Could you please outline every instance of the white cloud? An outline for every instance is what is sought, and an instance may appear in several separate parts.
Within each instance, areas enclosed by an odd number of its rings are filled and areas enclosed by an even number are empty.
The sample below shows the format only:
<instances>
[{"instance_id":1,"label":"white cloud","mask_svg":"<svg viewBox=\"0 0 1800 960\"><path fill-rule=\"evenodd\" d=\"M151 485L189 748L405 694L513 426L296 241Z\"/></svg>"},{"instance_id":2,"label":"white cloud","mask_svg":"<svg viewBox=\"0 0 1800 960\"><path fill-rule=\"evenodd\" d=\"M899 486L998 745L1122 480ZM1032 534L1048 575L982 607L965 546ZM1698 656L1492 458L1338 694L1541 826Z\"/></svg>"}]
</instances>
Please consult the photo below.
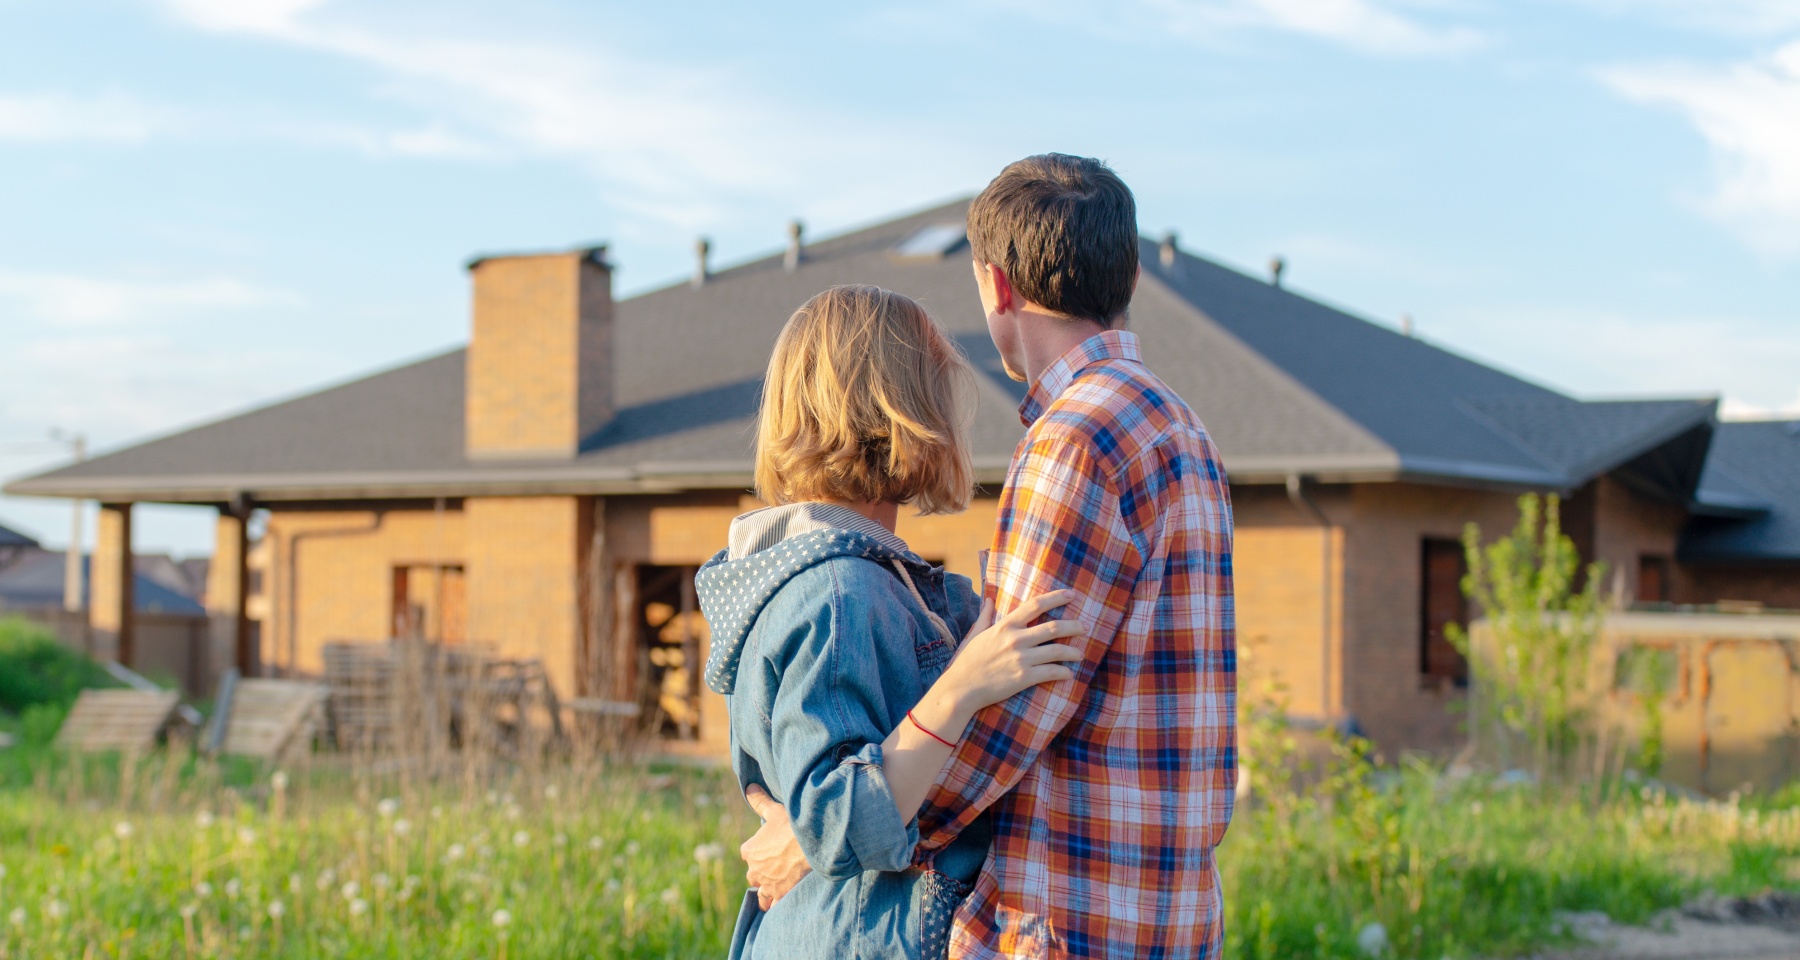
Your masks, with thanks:
<instances>
[{"instance_id":1,"label":"white cloud","mask_svg":"<svg viewBox=\"0 0 1800 960\"><path fill-rule=\"evenodd\" d=\"M1733 33L1756 34L1777 34L1800 26L1800 4L1789 0L1574 0L1582 5L1617 14L1642 15L1684 26L1691 26Z\"/></svg>"},{"instance_id":2,"label":"white cloud","mask_svg":"<svg viewBox=\"0 0 1800 960\"><path fill-rule=\"evenodd\" d=\"M114 93L84 98L49 92L45 94L0 94L0 140L39 142L86 141L141 142L173 119L167 110L147 105L130 97Z\"/></svg>"},{"instance_id":3,"label":"white cloud","mask_svg":"<svg viewBox=\"0 0 1800 960\"><path fill-rule=\"evenodd\" d=\"M1484 44L1484 35L1469 26L1436 26L1408 12L1412 9L1444 5L1416 0L1169 0L1129 0L1120 4L1095 0L997 0L1016 12L1065 20L1081 19L1101 29L1136 39L1151 35L1211 44L1243 30L1262 29L1305 35L1371 55L1405 57L1456 55Z\"/></svg>"},{"instance_id":4,"label":"white cloud","mask_svg":"<svg viewBox=\"0 0 1800 960\"><path fill-rule=\"evenodd\" d=\"M0 270L0 303L10 301L19 305L28 316L57 325L94 325L161 317L189 311L261 306L296 302L294 294L258 286L231 277L217 276L194 279L139 279L87 276L62 273L31 273Z\"/></svg>"},{"instance_id":5,"label":"white cloud","mask_svg":"<svg viewBox=\"0 0 1800 960\"><path fill-rule=\"evenodd\" d=\"M1800 253L1800 40L1786 45L1768 57L1727 67L1704 67L1685 64L1618 67L1601 72L1602 80L1624 96L1645 103L1670 106L1683 113L1709 143L1715 156L1717 183L1706 207L1711 214L1736 228L1754 246L1776 255Z\"/></svg>"},{"instance_id":6,"label":"white cloud","mask_svg":"<svg viewBox=\"0 0 1800 960\"><path fill-rule=\"evenodd\" d=\"M421 108L431 119L425 126L380 135L359 129L297 128L301 134L377 153L440 156L542 156L572 161L608 188L610 201L665 222L697 226L715 221L719 211L699 197L754 194L769 197L818 192L818 175L884 162L892 169L896 141L939 157L937 165L902 164L883 185L894 199L932 193L968 179L955 169L960 149L857 117L831 116L752 90L744 79L723 68L638 60L592 44L506 36L500 28L477 35L449 33L439 22L359 22L314 0L168 0L171 11L190 25L207 31L259 39L352 60L375 68L382 77L376 95Z\"/></svg>"}]
</instances>

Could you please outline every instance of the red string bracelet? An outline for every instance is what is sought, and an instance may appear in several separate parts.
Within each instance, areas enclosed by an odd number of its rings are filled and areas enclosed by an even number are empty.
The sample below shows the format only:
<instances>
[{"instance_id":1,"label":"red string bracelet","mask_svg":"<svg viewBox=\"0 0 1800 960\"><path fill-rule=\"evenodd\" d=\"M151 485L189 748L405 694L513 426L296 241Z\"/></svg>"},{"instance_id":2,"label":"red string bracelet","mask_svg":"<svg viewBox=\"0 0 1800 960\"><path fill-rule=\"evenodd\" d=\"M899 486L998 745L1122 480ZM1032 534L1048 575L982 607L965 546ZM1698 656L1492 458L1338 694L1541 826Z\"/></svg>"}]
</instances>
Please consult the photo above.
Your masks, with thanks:
<instances>
[{"instance_id":1,"label":"red string bracelet","mask_svg":"<svg viewBox=\"0 0 1800 960\"><path fill-rule=\"evenodd\" d=\"M933 739L941 743L946 746L954 748L955 744L931 731L918 721L910 709L907 713L907 718L913 725Z\"/></svg>"}]
</instances>

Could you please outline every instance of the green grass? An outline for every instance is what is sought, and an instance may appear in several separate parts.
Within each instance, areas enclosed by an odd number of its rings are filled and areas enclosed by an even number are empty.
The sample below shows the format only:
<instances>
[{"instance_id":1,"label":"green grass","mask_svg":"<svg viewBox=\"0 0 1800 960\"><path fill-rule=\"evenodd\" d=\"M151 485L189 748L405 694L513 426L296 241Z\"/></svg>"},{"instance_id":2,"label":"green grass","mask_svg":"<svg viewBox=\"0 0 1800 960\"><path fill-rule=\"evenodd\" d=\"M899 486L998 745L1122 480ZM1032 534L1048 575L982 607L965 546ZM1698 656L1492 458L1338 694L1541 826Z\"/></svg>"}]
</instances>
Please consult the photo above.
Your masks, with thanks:
<instances>
[{"instance_id":1,"label":"green grass","mask_svg":"<svg viewBox=\"0 0 1800 960\"><path fill-rule=\"evenodd\" d=\"M136 762L65 760L29 788L0 791L0 957L721 957L743 890L735 849L755 823L722 773L623 766L577 775L566 770L510 775L504 781L401 790L345 771L319 770L273 790L269 776L179 759ZM1384 924L1398 958L1499 956L1554 942L1553 912L1594 908L1637 923L1703 889L1739 894L1791 883L1800 846L1800 808L1694 802L1638 793L1604 803L1468 779L1453 785L1420 767L1377 789L1365 778L1353 791L1323 786L1292 807L1257 806L1240 816L1219 856L1227 902L1228 957L1357 957L1356 934L1369 922Z\"/></svg>"}]
</instances>

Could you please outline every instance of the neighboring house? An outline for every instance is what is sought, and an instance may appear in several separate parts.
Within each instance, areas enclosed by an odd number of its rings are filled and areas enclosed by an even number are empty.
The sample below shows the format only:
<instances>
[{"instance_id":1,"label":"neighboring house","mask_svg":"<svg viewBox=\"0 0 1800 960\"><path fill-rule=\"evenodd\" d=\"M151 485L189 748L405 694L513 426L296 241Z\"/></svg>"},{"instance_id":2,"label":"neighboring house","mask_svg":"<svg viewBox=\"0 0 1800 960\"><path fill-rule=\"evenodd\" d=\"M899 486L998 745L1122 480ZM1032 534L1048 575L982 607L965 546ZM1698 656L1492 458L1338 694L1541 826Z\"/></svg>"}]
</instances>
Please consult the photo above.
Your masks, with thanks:
<instances>
[{"instance_id":1,"label":"neighboring house","mask_svg":"<svg viewBox=\"0 0 1800 960\"><path fill-rule=\"evenodd\" d=\"M157 579L163 565L172 563L165 555L135 557L139 570L133 579L133 625L139 644L131 665L147 674L179 683L188 695L208 696L216 679L217 659L207 648L209 632L207 611L199 599ZM65 553L32 546L21 551L10 564L0 564L0 616L19 615L46 625L72 648L93 650L93 637L84 615L65 610ZM82 608L87 603L88 565L85 557L82 564Z\"/></svg>"},{"instance_id":2,"label":"neighboring house","mask_svg":"<svg viewBox=\"0 0 1800 960\"><path fill-rule=\"evenodd\" d=\"M0 571L4 571L7 567L26 551L37 547L38 543L34 538L0 524Z\"/></svg>"},{"instance_id":3,"label":"neighboring house","mask_svg":"<svg viewBox=\"0 0 1800 960\"><path fill-rule=\"evenodd\" d=\"M266 602L258 643L241 640L239 660L291 673L318 672L325 642L404 635L483 644L543 659L563 695L656 704L716 747L724 722L691 667L705 654L706 629L693 604L692 571L723 545L730 518L750 505L752 423L769 350L784 320L808 297L832 283L876 283L917 297L959 340L978 368L980 410L972 431L982 497L961 517L902 518L900 531L921 554L971 576L992 531L996 490L1022 428L1015 411L1024 389L1004 376L978 306L962 227L967 203L951 203L800 248L718 271L615 303L604 249L483 258L472 263L474 329L470 346L13 483L8 493L102 500L101 571L122 571L133 502L215 504L221 519L206 601L225 636L250 638L250 593ZM1386 748L1443 749L1452 743L1466 665L1442 635L1446 623L1467 621L1458 535L1473 521L1490 537L1512 527L1519 491L1565 492L1565 524L1587 557L1605 562L1623 599L1652 603L1747 601L1800 607L1800 449L1791 424L1719 424L1714 399L1581 402L1177 249L1173 241L1143 241L1143 274L1130 314L1152 368L1199 411L1223 451L1237 514L1237 603L1247 691L1279 679L1294 713L1354 721ZM117 632L118 587L96 588L95 626ZM262 562L250 563L245 523L252 509L268 511Z\"/></svg>"}]
</instances>

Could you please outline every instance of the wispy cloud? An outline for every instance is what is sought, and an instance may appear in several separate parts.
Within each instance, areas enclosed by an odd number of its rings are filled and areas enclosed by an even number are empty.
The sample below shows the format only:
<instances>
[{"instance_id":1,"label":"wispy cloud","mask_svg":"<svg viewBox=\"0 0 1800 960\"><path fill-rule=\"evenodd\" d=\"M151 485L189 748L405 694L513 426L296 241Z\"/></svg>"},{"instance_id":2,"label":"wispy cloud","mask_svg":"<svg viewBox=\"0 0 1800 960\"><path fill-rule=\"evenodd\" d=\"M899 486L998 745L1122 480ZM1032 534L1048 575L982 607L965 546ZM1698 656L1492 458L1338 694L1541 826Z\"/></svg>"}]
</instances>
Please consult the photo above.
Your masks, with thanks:
<instances>
[{"instance_id":1,"label":"wispy cloud","mask_svg":"<svg viewBox=\"0 0 1800 960\"><path fill-rule=\"evenodd\" d=\"M1790 0L1572 0L1580 5L1620 15L1646 16L1678 25L1742 34L1778 34L1800 26L1800 5Z\"/></svg>"},{"instance_id":2,"label":"wispy cloud","mask_svg":"<svg viewBox=\"0 0 1800 960\"><path fill-rule=\"evenodd\" d=\"M709 197L814 195L835 170L866 169L871 161L892 163L894 143L912 133L873 126L866 118L827 115L790 99L757 92L751 82L720 67L637 59L589 41L446 32L438 23L362 22L314 0L168 0L169 8L186 23L202 30L278 43L355 61L377 69L382 79L376 95L417 107L432 119L422 128L373 138L364 130L310 127L310 134L366 149L420 155L549 157L573 162L605 186L623 188L608 194L612 202L667 222L700 226L719 215ZM919 135L908 141L919 149L932 148L953 167L957 149ZM907 164L889 180L920 182L919 164Z\"/></svg>"},{"instance_id":3,"label":"wispy cloud","mask_svg":"<svg viewBox=\"0 0 1800 960\"><path fill-rule=\"evenodd\" d=\"M1641 102L1672 107L1686 116L1710 145L1715 156L1716 184L1705 206L1711 214L1737 229L1750 243L1766 252L1785 255L1800 253L1800 40L1785 45L1770 56L1725 67L1672 64L1613 67L1600 73L1603 81L1624 96Z\"/></svg>"},{"instance_id":4,"label":"wispy cloud","mask_svg":"<svg viewBox=\"0 0 1800 960\"><path fill-rule=\"evenodd\" d=\"M90 97L78 97L60 93L35 93L31 94L0 94L0 141L56 142L79 141L139 142L170 125L174 118L166 109L155 107L123 94L111 93Z\"/></svg>"},{"instance_id":5,"label":"wispy cloud","mask_svg":"<svg viewBox=\"0 0 1800 960\"><path fill-rule=\"evenodd\" d=\"M215 276L186 279L150 279L89 276L65 273L37 273L0 270L0 302L12 302L28 317L58 326L87 326L165 317L194 311L254 307L297 302L293 293L255 285L232 277Z\"/></svg>"},{"instance_id":6,"label":"wispy cloud","mask_svg":"<svg viewBox=\"0 0 1800 960\"><path fill-rule=\"evenodd\" d=\"M1461 54L1485 44L1486 35L1468 25L1438 25L1419 15L1418 10L1442 4L1386 0L1123 0L1109 3L1098 0L997 0L1009 9L1037 16L1063 20L1080 19L1119 34L1165 38L1211 44L1250 30L1268 30L1302 35L1367 54L1386 57L1440 57Z\"/></svg>"}]
</instances>

